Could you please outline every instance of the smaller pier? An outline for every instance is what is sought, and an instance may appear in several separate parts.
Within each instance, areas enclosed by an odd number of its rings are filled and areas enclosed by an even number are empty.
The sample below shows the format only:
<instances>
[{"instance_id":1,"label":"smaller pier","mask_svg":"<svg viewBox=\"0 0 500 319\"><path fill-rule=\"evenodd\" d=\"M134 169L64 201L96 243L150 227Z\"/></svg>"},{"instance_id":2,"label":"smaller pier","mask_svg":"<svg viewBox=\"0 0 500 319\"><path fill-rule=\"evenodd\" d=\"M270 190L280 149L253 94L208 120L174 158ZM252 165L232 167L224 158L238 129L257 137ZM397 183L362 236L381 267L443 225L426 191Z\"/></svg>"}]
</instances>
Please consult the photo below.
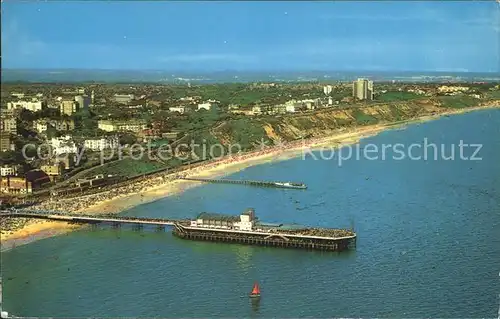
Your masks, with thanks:
<instances>
[{"instance_id":1,"label":"smaller pier","mask_svg":"<svg viewBox=\"0 0 500 319\"><path fill-rule=\"evenodd\" d=\"M214 183L237 184L264 187L286 188L291 189L307 189L307 186L303 183L286 182L268 181L262 181L242 180L220 179L196 178L190 178L186 177L180 179L186 180L203 182Z\"/></svg>"}]
</instances>

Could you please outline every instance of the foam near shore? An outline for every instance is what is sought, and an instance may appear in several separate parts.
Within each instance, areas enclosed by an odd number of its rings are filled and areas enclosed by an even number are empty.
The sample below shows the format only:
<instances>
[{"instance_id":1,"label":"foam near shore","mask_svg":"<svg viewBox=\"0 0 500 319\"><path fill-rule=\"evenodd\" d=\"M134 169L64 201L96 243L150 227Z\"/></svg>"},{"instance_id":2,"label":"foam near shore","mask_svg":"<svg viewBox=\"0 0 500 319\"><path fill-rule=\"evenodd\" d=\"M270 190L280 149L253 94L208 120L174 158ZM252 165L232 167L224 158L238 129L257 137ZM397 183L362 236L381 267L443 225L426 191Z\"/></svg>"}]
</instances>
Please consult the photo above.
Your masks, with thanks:
<instances>
[{"instance_id":1,"label":"foam near shore","mask_svg":"<svg viewBox=\"0 0 500 319\"><path fill-rule=\"evenodd\" d=\"M434 115L430 115L399 123L380 124L349 129L324 137L305 140L285 148L270 148L269 150L247 154L240 157L228 158L191 169L181 171L183 177L215 178L234 173L251 166L272 162L291 159L301 155L306 150L315 150L325 147L340 147L357 143L363 138L373 136L383 131L405 126L412 123L428 121L447 115L464 113L489 108L499 108L499 105L487 105L482 107L454 110ZM173 177L168 179L157 178L152 181L144 182L140 181L135 184L131 192L124 191L113 197L111 192L108 197L105 193L98 195L103 198L99 200L93 200L95 195L82 196L78 198L64 199L60 200L56 203L62 205L68 210L72 210L72 204L88 201L95 203L77 211L96 214L103 213L118 213L129 208L170 196L177 195L190 188L202 185L202 182L182 180ZM2 247L12 247L12 243L21 244L38 239L57 235L66 231L71 231L79 226L61 222L30 220L24 227L18 230L1 232ZM41 208L51 209L51 202L43 204Z\"/></svg>"}]
</instances>

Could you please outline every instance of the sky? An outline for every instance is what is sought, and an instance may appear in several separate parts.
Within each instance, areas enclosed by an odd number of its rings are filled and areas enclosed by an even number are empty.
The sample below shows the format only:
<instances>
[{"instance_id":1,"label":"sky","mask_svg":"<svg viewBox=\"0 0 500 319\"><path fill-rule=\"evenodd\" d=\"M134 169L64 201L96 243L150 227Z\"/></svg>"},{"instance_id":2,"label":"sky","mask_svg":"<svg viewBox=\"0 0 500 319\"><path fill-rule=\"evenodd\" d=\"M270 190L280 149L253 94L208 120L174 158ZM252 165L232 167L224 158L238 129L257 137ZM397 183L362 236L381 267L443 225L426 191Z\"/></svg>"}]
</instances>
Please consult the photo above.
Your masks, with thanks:
<instances>
[{"instance_id":1,"label":"sky","mask_svg":"<svg viewBox=\"0 0 500 319\"><path fill-rule=\"evenodd\" d=\"M430 71L453 72L500 72L500 4L493 1L376 1L370 2L334 1L310 2L232 1L218 2L171 1L51 1L39 2L35 1L3 0L1 26L3 68L61 69L66 68L95 69L127 69L210 71L224 70L259 71L264 70L315 71L320 70L343 71Z\"/></svg>"}]
</instances>

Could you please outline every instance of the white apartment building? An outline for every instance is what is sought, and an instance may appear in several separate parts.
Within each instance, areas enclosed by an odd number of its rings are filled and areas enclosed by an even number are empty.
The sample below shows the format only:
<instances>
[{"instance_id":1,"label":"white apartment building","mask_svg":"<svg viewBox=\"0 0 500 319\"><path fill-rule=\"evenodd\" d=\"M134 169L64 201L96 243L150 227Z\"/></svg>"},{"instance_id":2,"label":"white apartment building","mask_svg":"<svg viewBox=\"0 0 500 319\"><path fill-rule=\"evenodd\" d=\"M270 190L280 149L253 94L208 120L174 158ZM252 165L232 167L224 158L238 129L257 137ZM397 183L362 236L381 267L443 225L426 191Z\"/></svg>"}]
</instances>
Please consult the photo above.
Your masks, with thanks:
<instances>
[{"instance_id":1,"label":"white apartment building","mask_svg":"<svg viewBox=\"0 0 500 319\"><path fill-rule=\"evenodd\" d=\"M319 107L320 105L321 104L319 99L305 99L307 100L303 100L296 102L299 104L303 107L304 107L308 110L313 110ZM297 104L296 105L297 107Z\"/></svg>"},{"instance_id":2,"label":"white apartment building","mask_svg":"<svg viewBox=\"0 0 500 319\"><path fill-rule=\"evenodd\" d=\"M43 103L40 101L22 101L20 100L16 102L8 102L7 105L7 109L13 109L22 108L35 112L43 109Z\"/></svg>"},{"instance_id":3,"label":"white apartment building","mask_svg":"<svg viewBox=\"0 0 500 319\"><path fill-rule=\"evenodd\" d=\"M105 120L102 120L98 121L98 129L109 132L118 131L127 131L138 132L142 130L146 129L146 122L141 120L131 121L115 121Z\"/></svg>"},{"instance_id":4,"label":"white apartment building","mask_svg":"<svg viewBox=\"0 0 500 319\"><path fill-rule=\"evenodd\" d=\"M36 120L33 125L35 130L39 133L43 133L43 132L47 131L48 127L53 127L58 131L69 131L74 129L75 125L73 120L51 120L39 119L41 120Z\"/></svg>"},{"instance_id":5,"label":"white apartment building","mask_svg":"<svg viewBox=\"0 0 500 319\"><path fill-rule=\"evenodd\" d=\"M371 81L367 79L360 78L353 82L353 91L352 96L357 99L360 100L373 100L374 92L373 81Z\"/></svg>"},{"instance_id":6,"label":"white apartment building","mask_svg":"<svg viewBox=\"0 0 500 319\"><path fill-rule=\"evenodd\" d=\"M176 107L169 107L169 111L172 112L177 112L181 114L184 114L186 111L186 107L184 106L180 106Z\"/></svg>"},{"instance_id":7,"label":"white apartment building","mask_svg":"<svg viewBox=\"0 0 500 319\"><path fill-rule=\"evenodd\" d=\"M332 92L333 88L331 85L327 85L323 87L323 91L325 95L329 95Z\"/></svg>"},{"instance_id":8,"label":"white apartment building","mask_svg":"<svg viewBox=\"0 0 500 319\"><path fill-rule=\"evenodd\" d=\"M25 93L21 93L13 92L12 91L11 96L17 97L15 98L21 99L25 97Z\"/></svg>"},{"instance_id":9,"label":"white apartment building","mask_svg":"<svg viewBox=\"0 0 500 319\"><path fill-rule=\"evenodd\" d=\"M119 144L119 141L117 137L113 137L111 138L89 139L84 141L84 146L86 150L88 149L94 151L101 151L105 149L113 149L118 148Z\"/></svg>"},{"instance_id":10,"label":"white apartment building","mask_svg":"<svg viewBox=\"0 0 500 319\"><path fill-rule=\"evenodd\" d=\"M286 107L285 108L286 112L290 113L294 113L296 111L295 107L296 108L294 104L289 104L284 106Z\"/></svg>"},{"instance_id":11,"label":"white apartment building","mask_svg":"<svg viewBox=\"0 0 500 319\"><path fill-rule=\"evenodd\" d=\"M0 168L0 176L12 176L17 175L18 169L18 167L13 165L5 165L1 167Z\"/></svg>"},{"instance_id":12,"label":"white apartment building","mask_svg":"<svg viewBox=\"0 0 500 319\"><path fill-rule=\"evenodd\" d=\"M291 100L289 101L288 101L281 107L283 107L285 112L289 113L293 113L297 111L298 109L302 107L303 103L301 101Z\"/></svg>"},{"instance_id":13,"label":"white apartment building","mask_svg":"<svg viewBox=\"0 0 500 319\"><path fill-rule=\"evenodd\" d=\"M212 104L213 103L208 102L199 104L198 105L197 111L198 110L204 109L207 110L207 111L211 109L212 105Z\"/></svg>"},{"instance_id":14,"label":"white apartment building","mask_svg":"<svg viewBox=\"0 0 500 319\"><path fill-rule=\"evenodd\" d=\"M17 132L17 122L15 118L11 117L1 117L0 120L0 131L4 133L9 133L16 134Z\"/></svg>"},{"instance_id":15,"label":"white apartment building","mask_svg":"<svg viewBox=\"0 0 500 319\"><path fill-rule=\"evenodd\" d=\"M86 110L88 109L90 104L91 104L91 100L88 96L82 95L77 95L79 96L75 96L75 101L78 105L79 109L83 109Z\"/></svg>"},{"instance_id":16,"label":"white apartment building","mask_svg":"<svg viewBox=\"0 0 500 319\"><path fill-rule=\"evenodd\" d=\"M33 127L38 133L42 133L46 131L48 127L48 122L44 120L37 120L32 124L34 124Z\"/></svg>"},{"instance_id":17,"label":"white apartment building","mask_svg":"<svg viewBox=\"0 0 500 319\"><path fill-rule=\"evenodd\" d=\"M52 148L53 154L58 155L68 153L77 153L78 149L71 137L71 136L67 135L67 136L56 138L52 138L50 142L50 144Z\"/></svg>"},{"instance_id":18,"label":"white apartment building","mask_svg":"<svg viewBox=\"0 0 500 319\"><path fill-rule=\"evenodd\" d=\"M131 94L115 94L114 96L114 100L119 103L127 104L128 103L135 99L135 95Z\"/></svg>"},{"instance_id":19,"label":"white apartment building","mask_svg":"<svg viewBox=\"0 0 500 319\"><path fill-rule=\"evenodd\" d=\"M469 91L469 87L457 86L448 86L444 85L446 86L441 86L438 88L438 92L441 93L452 93L465 92Z\"/></svg>"}]
</instances>

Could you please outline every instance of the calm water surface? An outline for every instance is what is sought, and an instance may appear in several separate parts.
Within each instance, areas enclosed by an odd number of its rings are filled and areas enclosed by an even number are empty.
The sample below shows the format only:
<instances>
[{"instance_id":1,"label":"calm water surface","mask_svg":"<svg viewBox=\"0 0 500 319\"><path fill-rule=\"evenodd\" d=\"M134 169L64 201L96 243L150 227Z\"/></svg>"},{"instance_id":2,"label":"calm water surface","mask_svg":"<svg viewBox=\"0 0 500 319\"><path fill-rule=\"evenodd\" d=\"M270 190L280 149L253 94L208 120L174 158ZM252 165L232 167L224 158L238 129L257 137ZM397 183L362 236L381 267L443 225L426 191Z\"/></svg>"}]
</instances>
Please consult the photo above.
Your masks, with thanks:
<instances>
[{"instance_id":1,"label":"calm water surface","mask_svg":"<svg viewBox=\"0 0 500 319\"><path fill-rule=\"evenodd\" d=\"M339 167L337 159L328 160L296 159L251 167L231 176L235 178L302 181L310 187L305 191L212 184L192 189L182 194L139 206L123 213L132 216L168 217L192 217L201 211L236 214L252 206L262 221L336 227L355 227L358 234L358 248L352 252L337 254L211 243L183 241L166 232L101 229L80 231L62 236L43 240L2 253L2 267L4 287L4 309L19 316L98 317L296 317L300 316L323 317L498 317L500 280L500 110L492 110L445 118L436 121L411 126L404 130L389 131L362 141L361 148L368 144L421 143L425 137L432 143L482 143L481 161L349 160ZM252 305L247 296L255 279L261 283L263 297L259 305ZM472 155L469 149L463 155Z\"/></svg>"}]
</instances>

